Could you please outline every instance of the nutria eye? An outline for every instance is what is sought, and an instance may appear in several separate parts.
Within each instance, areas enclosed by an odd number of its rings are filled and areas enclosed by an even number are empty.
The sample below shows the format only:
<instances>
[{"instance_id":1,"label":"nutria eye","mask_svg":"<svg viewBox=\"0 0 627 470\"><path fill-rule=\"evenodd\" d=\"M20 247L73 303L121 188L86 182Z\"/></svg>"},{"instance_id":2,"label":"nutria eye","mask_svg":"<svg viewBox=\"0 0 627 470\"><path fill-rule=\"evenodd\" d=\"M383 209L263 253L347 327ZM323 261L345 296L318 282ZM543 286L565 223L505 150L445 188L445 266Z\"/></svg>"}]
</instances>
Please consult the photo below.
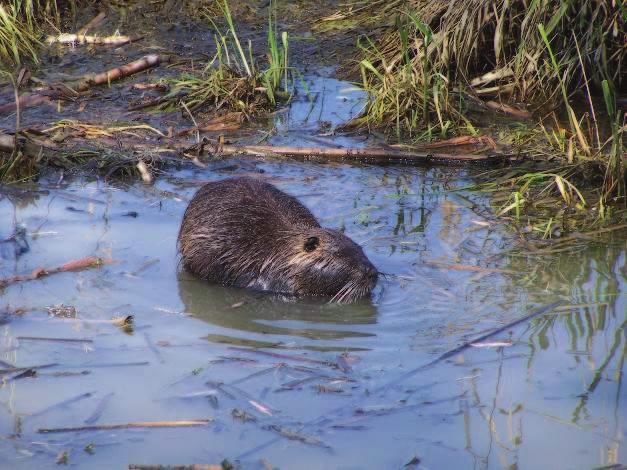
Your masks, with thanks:
<instances>
[{"instance_id":1,"label":"nutria eye","mask_svg":"<svg viewBox=\"0 0 627 470\"><path fill-rule=\"evenodd\" d=\"M319 245L319 241L318 237L312 236L314 237L310 237L305 241L304 246L304 250L307 252L311 252L315 250Z\"/></svg>"}]
</instances>

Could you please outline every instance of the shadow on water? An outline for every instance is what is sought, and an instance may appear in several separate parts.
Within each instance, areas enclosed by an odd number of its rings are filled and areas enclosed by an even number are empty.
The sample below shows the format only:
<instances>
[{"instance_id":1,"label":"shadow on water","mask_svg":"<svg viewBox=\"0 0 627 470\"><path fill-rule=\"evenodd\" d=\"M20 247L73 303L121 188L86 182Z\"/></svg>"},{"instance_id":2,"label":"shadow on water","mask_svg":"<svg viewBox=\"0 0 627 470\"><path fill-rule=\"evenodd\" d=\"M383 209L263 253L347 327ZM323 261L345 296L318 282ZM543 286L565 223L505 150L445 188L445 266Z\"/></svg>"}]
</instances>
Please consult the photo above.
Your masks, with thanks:
<instances>
[{"instance_id":1,"label":"shadow on water","mask_svg":"<svg viewBox=\"0 0 627 470\"><path fill-rule=\"evenodd\" d=\"M225 332L221 334L208 334L206 339L215 342L254 347L284 348L289 346L294 337L315 341L309 344L299 345L300 348L321 351L330 351L363 350L368 348L350 347L350 341L341 343L335 347L331 345L334 340L339 340L373 336L372 333L358 331L358 326L376 323L377 310L368 299L348 305L329 304L328 299L298 299L241 289L227 288L198 280L185 273L180 273L178 277L179 296L185 307L185 312L208 323ZM332 342L327 346L323 346L327 342Z\"/></svg>"}]
</instances>

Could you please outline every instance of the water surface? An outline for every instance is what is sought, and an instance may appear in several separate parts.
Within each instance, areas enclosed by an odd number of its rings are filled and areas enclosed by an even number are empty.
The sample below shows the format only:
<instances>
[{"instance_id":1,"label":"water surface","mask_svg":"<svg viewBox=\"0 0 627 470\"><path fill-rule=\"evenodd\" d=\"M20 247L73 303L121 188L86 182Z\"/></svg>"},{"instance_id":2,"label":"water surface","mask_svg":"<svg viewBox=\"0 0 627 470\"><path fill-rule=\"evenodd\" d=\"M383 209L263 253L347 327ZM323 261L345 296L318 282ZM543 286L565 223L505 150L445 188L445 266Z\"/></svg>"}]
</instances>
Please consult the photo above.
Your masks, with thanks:
<instances>
[{"instance_id":1,"label":"water surface","mask_svg":"<svg viewBox=\"0 0 627 470\"><path fill-rule=\"evenodd\" d=\"M131 463L173 464L216 463L226 458L257 469L261 458L279 468L400 468L419 459L419 468L590 468L627 461L624 440L626 412L623 379L627 305L625 238L566 252L520 255L512 232L492 219L490 206L481 194L450 190L469 184L466 170L248 160L214 161L206 169L184 170L165 175L153 186L88 180L60 181L54 174L36 186L5 187L0 202L0 239L5 240L20 226L27 235L0 244L1 276L26 273L38 266L51 267L92 254L114 261L103 267L59 274L9 286L0 293L0 305L5 312L0 329L0 359L4 368L55 364L32 377L6 378L0 390L0 465L6 468L53 468L60 454L69 450L69 464L78 468L124 468ZM176 234L186 204L201 183L234 175L255 175L298 197L325 225L342 229L358 243L384 275L371 298L351 305L332 305L315 299L287 302L262 294L207 285L178 270ZM213 418L212 425L197 428L111 430L40 434L38 429L81 426L91 417L94 424ZM557 300L565 306L485 340L506 346L470 348L425 370L414 370L468 340L513 321ZM99 321L134 314L135 327L132 333ZM74 320L50 315L45 308L61 304L77 309ZM40 341L23 337L70 338L84 342Z\"/></svg>"}]
</instances>

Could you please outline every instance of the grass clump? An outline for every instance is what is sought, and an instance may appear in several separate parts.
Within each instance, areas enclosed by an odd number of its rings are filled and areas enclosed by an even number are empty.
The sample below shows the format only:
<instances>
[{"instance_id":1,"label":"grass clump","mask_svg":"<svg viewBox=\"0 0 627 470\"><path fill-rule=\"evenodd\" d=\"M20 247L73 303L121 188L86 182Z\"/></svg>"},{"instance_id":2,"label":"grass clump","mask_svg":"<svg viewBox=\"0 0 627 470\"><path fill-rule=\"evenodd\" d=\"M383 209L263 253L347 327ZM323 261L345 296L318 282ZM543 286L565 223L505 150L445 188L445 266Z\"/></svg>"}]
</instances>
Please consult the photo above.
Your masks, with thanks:
<instances>
[{"instance_id":1,"label":"grass clump","mask_svg":"<svg viewBox=\"0 0 627 470\"><path fill-rule=\"evenodd\" d=\"M456 2L441 0L394 0L367 2L353 8L352 15L361 19L363 25L389 22L377 38L366 36L358 40L364 56L359 63L363 85L372 97L361 123L370 126L383 127L394 132L397 138L408 137L425 140L455 134L477 133L477 115L492 106L504 110L506 102L517 112L521 103L538 119L525 137L522 152L549 160L558 157L558 162L540 172L531 169L523 170L505 181L512 188L501 209L502 214L519 218L534 202L534 198L556 197L570 210L588 213L587 221L608 221L610 204L623 201L627 205L626 168L623 135L627 127L616 104L616 90L624 87L627 80L627 9L622 1L609 0L573 2L566 0L464 0ZM593 180L594 193L584 199L578 186L586 187ZM590 168L597 168L596 174L591 179L585 176ZM546 221L556 217L549 209ZM589 218L590 209L596 211L597 216Z\"/></svg>"},{"instance_id":2,"label":"grass clump","mask_svg":"<svg viewBox=\"0 0 627 470\"><path fill-rule=\"evenodd\" d=\"M32 1L28 1L22 2L17 0L13 0L6 3L0 3L0 62L4 65L18 65L22 62L24 58L28 58L37 63L37 48L40 44L38 37L39 31L34 15L34 6Z\"/></svg>"},{"instance_id":3,"label":"grass clump","mask_svg":"<svg viewBox=\"0 0 627 470\"><path fill-rule=\"evenodd\" d=\"M222 109L243 112L248 119L262 110L275 106L278 100L288 98L293 85L292 72L288 62L288 35L284 31L278 39L273 3L269 17L267 44L267 63L265 68L260 68L254 57L251 42L244 43L240 40L227 0L218 1L227 28L223 31L213 20L209 14L205 14L216 32L215 37L216 52L214 56L200 72L189 72L167 82L170 88L168 106L179 104L188 111L193 112L205 107L210 107L215 111Z\"/></svg>"},{"instance_id":4,"label":"grass clump","mask_svg":"<svg viewBox=\"0 0 627 470\"><path fill-rule=\"evenodd\" d=\"M499 97L508 101L531 103L541 106L568 98L568 93L588 82L599 90L604 79L613 88L620 86L626 79L623 73L627 51L626 10L622 2L604 1L571 2L566 0L498 1L466 0L458 2L417 0L388 2L369 2L365 11L378 10L378 15L364 15L364 21L378 21L385 16L396 15L396 23L375 42L367 40L361 44L366 56L361 64L365 86L374 94L375 120L393 122L400 119L408 131L425 124L427 116L420 122L413 117L417 109L425 109L428 103L434 117L438 110L454 117L466 110L468 99L483 97ZM457 99L434 102L445 93L457 93ZM387 106L381 106L380 101L388 101Z\"/></svg>"}]
</instances>

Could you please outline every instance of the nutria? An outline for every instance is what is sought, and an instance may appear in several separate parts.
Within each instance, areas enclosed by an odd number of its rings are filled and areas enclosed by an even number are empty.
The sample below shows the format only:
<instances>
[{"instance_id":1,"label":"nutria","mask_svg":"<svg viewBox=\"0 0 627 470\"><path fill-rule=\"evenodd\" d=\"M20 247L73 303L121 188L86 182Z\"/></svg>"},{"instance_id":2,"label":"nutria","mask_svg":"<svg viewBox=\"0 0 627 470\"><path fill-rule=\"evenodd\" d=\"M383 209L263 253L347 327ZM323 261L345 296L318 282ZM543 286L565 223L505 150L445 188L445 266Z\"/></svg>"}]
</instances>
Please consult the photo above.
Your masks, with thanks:
<instances>
[{"instance_id":1,"label":"nutria","mask_svg":"<svg viewBox=\"0 0 627 470\"><path fill-rule=\"evenodd\" d=\"M184 268L200 278L226 285L300 296L331 296L334 301L349 302L368 295L376 283L379 274L359 246L339 231L321 227L311 212L296 200L268 183L250 177L238 177L205 184L195 195L186 210L178 237L178 242Z\"/></svg>"}]
</instances>

